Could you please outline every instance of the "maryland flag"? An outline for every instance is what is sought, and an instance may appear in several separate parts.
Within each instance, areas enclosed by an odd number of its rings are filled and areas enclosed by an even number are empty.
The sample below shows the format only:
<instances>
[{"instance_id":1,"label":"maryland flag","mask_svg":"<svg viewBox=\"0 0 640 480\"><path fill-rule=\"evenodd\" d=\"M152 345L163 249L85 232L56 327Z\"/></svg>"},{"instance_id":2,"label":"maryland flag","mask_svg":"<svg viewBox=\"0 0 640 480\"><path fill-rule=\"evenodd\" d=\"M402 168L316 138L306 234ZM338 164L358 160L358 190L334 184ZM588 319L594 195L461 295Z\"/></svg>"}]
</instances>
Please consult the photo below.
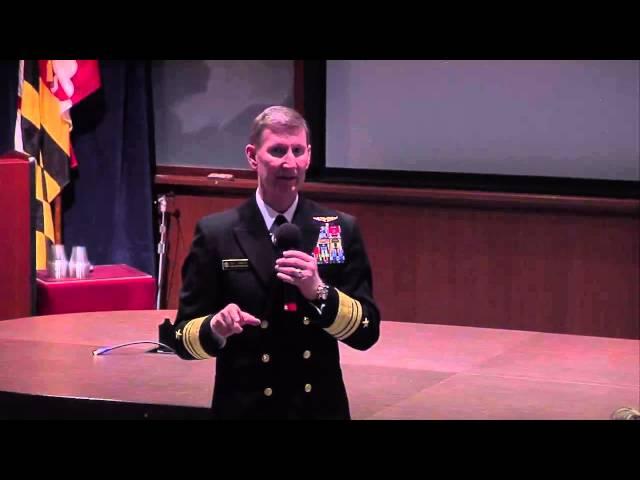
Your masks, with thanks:
<instances>
[{"instance_id":1,"label":"maryland flag","mask_svg":"<svg viewBox=\"0 0 640 480\"><path fill-rule=\"evenodd\" d=\"M70 135L72 124L70 114L71 107L95 91L100 87L100 78L97 60L20 60L18 94L18 109L15 136L15 149L31 156L36 159L35 185L36 207L35 217L36 241L36 269L46 269L46 256L47 248L54 240L54 227L52 215L51 204L69 181L69 169L77 165L71 146Z\"/></svg>"}]
</instances>

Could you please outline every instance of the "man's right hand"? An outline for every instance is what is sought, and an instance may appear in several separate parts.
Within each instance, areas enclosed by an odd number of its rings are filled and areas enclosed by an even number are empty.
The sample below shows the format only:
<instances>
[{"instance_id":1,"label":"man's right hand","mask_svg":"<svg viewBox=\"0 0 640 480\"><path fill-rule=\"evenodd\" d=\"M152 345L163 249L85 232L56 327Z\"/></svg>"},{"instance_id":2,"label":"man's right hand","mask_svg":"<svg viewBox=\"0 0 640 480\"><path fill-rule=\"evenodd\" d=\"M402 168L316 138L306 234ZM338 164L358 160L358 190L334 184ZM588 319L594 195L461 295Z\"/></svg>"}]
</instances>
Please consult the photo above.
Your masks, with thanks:
<instances>
[{"instance_id":1,"label":"man's right hand","mask_svg":"<svg viewBox=\"0 0 640 480\"><path fill-rule=\"evenodd\" d=\"M252 315L241 310L237 305L232 303L228 305L211 318L210 325L212 330L222 337L226 338L231 335L241 333L245 325L255 326L260 325L261 321Z\"/></svg>"}]
</instances>

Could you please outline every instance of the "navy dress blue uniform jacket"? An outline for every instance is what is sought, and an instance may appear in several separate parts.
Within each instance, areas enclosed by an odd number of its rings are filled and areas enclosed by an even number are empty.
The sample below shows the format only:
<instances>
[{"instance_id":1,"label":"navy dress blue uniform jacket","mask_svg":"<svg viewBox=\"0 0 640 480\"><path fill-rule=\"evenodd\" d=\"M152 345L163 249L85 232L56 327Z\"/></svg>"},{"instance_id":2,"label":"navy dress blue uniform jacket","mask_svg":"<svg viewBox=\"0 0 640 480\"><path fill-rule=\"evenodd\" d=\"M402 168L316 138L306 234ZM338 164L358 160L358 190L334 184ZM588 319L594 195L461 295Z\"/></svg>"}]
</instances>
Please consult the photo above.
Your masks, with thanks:
<instances>
[{"instance_id":1,"label":"navy dress blue uniform jacket","mask_svg":"<svg viewBox=\"0 0 640 480\"><path fill-rule=\"evenodd\" d=\"M212 402L213 418L264 419L350 419L349 404L340 365L338 341L360 350L366 350L375 344L379 337L380 314L372 295L372 273L360 232L354 216L324 207L300 195L293 221L302 231L302 250L311 255L318 243L321 226L338 228L345 258L333 262L319 261L318 268L321 279L331 287L327 301L320 312L293 287L298 296L296 312L284 311L283 283L275 275L276 252L254 196L235 209L206 216L197 223L192 244L182 270L182 287L174 331L174 347L181 358L192 360L216 357L215 387ZM210 318L231 302L263 321L260 326L245 326L243 332L222 339L210 327Z\"/></svg>"}]
</instances>

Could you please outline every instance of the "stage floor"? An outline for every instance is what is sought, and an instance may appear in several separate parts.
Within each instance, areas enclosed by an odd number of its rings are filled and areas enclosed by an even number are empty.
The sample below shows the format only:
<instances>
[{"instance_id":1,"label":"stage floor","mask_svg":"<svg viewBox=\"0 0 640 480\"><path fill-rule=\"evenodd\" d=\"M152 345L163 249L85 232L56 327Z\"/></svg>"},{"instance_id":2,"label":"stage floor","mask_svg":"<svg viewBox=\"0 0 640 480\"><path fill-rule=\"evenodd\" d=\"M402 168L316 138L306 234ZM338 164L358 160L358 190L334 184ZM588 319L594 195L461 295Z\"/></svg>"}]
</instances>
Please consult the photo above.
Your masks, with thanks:
<instances>
[{"instance_id":1,"label":"stage floor","mask_svg":"<svg viewBox=\"0 0 640 480\"><path fill-rule=\"evenodd\" d=\"M636 340L384 321L379 342L370 350L362 352L341 344L342 365L353 418L371 420L497 420L580 419L607 420L614 411L622 406L640 408L640 341ZM157 340L157 327L166 316L173 319L174 311L142 311L81 313L0 321L0 392L31 396L95 399L116 402L204 409L210 404L213 387L215 359L189 363L174 356L145 353L154 345L136 345L115 350L106 355L94 357L91 352L98 347L140 340Z\"/></svg>"},{"instance_id":2,"label":"stage floor","mask_svg":"<svg viewBox=\"0 0 640 480\"><path fill-rule=\"evenodd\" d=\"M342 345L341 351L345 380L351 399L352 416L359 419L430 419L467 420L608 419L613 411L623 406L639 407L640 403L640 341L619 339L454 326L383 322L380 342L367 352L359 352Z\"/></svg>"}]
</instances>

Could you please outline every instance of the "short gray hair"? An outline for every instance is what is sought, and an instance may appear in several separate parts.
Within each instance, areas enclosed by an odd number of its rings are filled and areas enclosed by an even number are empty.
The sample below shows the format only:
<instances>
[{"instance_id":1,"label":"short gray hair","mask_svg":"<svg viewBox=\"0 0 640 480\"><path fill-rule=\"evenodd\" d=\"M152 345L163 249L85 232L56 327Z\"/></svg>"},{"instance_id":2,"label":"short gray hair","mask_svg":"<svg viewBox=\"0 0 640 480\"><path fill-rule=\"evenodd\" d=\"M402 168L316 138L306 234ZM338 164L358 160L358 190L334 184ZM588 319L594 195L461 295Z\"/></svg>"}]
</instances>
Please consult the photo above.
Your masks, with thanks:
<instances>
[{"instance_id":1,"label":"short gray hair","mask_svg":"<svg viewBox=\"0 0 640 480\"><path fill-rule=\"evenodd\" d=\"M302 115L292 108L284 106L271 106L262 111L254 120L252 125L249 142L258 148L262 138L262 134L265 129L269 129L278 134L284 133L291 134L301 129L305 129L307 144L310 144L310 130L306 121Z\"/></svg>"}]
</instances>

